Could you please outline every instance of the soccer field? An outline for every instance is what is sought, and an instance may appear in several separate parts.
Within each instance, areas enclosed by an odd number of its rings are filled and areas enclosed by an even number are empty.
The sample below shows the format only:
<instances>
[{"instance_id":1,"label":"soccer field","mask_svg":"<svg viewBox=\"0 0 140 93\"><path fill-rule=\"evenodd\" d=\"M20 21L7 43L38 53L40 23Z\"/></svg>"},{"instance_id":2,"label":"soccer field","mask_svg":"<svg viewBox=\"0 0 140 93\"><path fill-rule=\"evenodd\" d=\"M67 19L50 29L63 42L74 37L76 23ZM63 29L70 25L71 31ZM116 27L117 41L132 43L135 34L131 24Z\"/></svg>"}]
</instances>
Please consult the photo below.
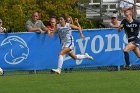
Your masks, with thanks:
<instances>
[{"instance_id":1,"label":"soccer field","mask_svg":"<svg viewBox=\"0 0 140 93\"><path fill-rule=\"evenodd\" d=\"M20 75L2 76L0 78L0 93L139 93L140 91L140 71L119 71L117 72L80 72L64 73L60 74L62 75L52 74L38 74L24 75Z\"/></svg>"}]
</instances>

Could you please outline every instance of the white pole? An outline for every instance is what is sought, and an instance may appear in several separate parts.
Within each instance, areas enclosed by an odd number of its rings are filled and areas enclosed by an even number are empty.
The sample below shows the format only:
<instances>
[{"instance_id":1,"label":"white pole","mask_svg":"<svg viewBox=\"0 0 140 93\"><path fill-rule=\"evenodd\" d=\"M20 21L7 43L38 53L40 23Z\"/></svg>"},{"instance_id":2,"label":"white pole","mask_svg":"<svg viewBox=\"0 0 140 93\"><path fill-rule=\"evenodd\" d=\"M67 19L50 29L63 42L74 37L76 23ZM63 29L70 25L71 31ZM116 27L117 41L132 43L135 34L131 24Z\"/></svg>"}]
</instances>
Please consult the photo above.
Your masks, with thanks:
<instances>
[{"instance_id":1,"label":"white pole","mask_svg":"<svg viewBox=\"0 0 140 93\"><path fill-rule=\"evenodd\" d=\"M90 4L91 3L93 3L93 0L91 0Z\"/></svg>"}]
</instances>

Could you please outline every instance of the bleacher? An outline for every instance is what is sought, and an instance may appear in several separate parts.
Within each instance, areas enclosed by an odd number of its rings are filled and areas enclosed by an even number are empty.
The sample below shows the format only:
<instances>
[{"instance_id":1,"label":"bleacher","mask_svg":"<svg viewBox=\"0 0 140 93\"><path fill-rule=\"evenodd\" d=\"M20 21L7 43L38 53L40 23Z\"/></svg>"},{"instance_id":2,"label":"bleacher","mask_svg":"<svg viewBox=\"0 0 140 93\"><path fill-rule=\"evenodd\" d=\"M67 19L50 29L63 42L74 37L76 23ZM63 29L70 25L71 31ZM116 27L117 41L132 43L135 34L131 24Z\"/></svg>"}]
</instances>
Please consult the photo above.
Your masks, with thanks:
<instances>
[{"instance_id":1,"label":"bleacher","mask_svg":"<svg viewBox=\"0 0 140 93\"><path fill-rule=\"evenodd\" d=\"M123 17L120 12L119 9L119 4L120 0L100 0L96 2L93 0L88 0L90 1L84 4L79 4L83 6L81 7L84 7L86 11L86 18L93 19L98 21L99 20L103 21L104 24L108 24L109 21L110 23L110 16L114 13L116 13L117 14L119 19L121 20ZM136 3L136 16L134 17L139 18L140 18L140 3Z\"/></svg>"},{"instance_id":2,"label":"bleacher","mask_svg":"<svg viewBox=\"0 0 140 93\"><path fill-rule=\"evenodd\" d=\"M119 0L102 0L102 2L96 2L96 3L92 0L91 1L90 3L89 1L89 7L91 8L87 8L86 11L86 16L87 18L102 17L107 18L105 17L109 18L107 17L113 14L111 13L118 11L118 4Z\"/></svg>"},{"instance_id":3,"label":"bleacher","mask_svg":"<svg viewBox=\"0 0 140 93\"><path fill-rule=\"evenodd\" d=\"M136 17L139 18L140 18L140 3L136 3L137 7L136 5L136 13L137 13Z\"/></svg>"}]
</instances>

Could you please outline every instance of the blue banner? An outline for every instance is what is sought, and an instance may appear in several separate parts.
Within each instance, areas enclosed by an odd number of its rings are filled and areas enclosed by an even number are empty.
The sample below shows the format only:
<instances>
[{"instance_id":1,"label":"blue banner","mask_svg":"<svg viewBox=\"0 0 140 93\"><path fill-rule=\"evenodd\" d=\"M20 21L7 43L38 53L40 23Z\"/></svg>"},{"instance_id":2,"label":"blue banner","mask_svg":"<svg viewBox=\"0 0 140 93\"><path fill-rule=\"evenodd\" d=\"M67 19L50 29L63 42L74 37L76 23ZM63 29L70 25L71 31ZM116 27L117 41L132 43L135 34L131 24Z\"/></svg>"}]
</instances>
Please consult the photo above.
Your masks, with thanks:
<instances>
[{"instance_id":1,"label":"blue banner","mask_svg":"<svg viewBox=\"0 0 140 93\"><path fill-rule=\"evenodd\" d=\"M58 34L56 34L52 37L48 37L48 35L46 34L41 34L26 32L22 32L24 33L13 33L3 34L5 33L0 34L0 52L1 50L0 57L0 67L1 67L5 70L37 70L48 69L57 68L57 63L59 51L61 50L61 46ZM117 66L124 65L125 63L123 55L123 48L124 48L127 41L125 36L123 32L118 33L117 29L88 29L90 30L86 29L82 32L85 36L85 39L80 39L80 35L78 31L73 31L73 34L75 42L75 53L78 54L82 54L87 53L95 58L93 59L95 60L82 59L84 60L74 60L70 57L67 55L65 55L65 60L63 66L63 68L83 67L104 66ZM134 54L130 52L131 60L131 64L139 64L140 62L139 61L135 61L137 58Z\"/></svg>"}]
</instances>

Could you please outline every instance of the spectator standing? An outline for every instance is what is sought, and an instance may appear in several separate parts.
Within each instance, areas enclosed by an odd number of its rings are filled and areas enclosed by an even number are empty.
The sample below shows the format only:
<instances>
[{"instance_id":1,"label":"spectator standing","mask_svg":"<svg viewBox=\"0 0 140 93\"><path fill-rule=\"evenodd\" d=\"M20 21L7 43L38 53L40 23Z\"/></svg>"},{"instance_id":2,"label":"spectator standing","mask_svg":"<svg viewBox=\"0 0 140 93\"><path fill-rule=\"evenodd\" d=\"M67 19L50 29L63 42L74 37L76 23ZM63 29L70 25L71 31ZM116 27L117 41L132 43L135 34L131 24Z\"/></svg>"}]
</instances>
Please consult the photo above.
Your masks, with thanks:
<instances>
[{"instance_id":1,"label":"spectator standing","mask_svg":"<svg viewBox=\"0 0 140 93\"><path fill-rule=\"evenodd\" d=\"M49 35L50 33L50 32L45 26L41 20L39 20L39 12L34 12L32 15L31 19L30 19L26 22L25 27L28 32L38 32L38 31L42 33L47 32L48 32Z\"/></svg>"},{"instance_id":2,"label":"spectator standing","mask_svg":"<svg viewBox=\"0 0 140 93\"><path fill-rule=\"evenodd\" d=\"M71 16L68 16L66 20L66 22L71 24L74 25L74 24L73 20Z\"/></svg>"},{"instance_id":3,"label":"spectator standing","mask_svg":"<svg viewBox=\"0 0 140 93\"><path fill-rule=\"evenodd\" d=\"M76 26L81 28L81 24L80 26L78 18L74 18L74 25L76 25Z\"/></svg>"},{"instance_id":4,"label":"spectator standing","mask_svg":"<svg viewBox=\"0 0 140 93\"><path fill-rule=\"evenodd\" d=\"M2 23L3 23L1 19L0 20L0 33L6 32L6 28L2 27Z\"/></svg>"},{"instance_id":5,"label":"spectator standing","mask_svg":"<svg viewBox=\"0 0 140 93\"><path fill-rule=\"evenodd\" d=\"M68 15L67 20L66 22L76 26L81 28L81 26L80 26L78 18L74 18L74 22L71 16L69 16Z\"/></svg>"},{"instance_id":6,"label":"spectator standing","mask_svg":"<svg viewBox=\"0 0 140 93\"><path fill-rule=\"evenodd\" d=\"M113 14L111 17L111 21L109 25L110 25L111 28L116 28L120 26L121 21L118 20L117 15L118 14Z\"/></svg>"},{"instance_id":7,"label":"spectator standing","mask_svg":"<svg viewBox=\"0 0 140 93\"><path fill-rule=\"evenodd\" d=\"M50 24L46 26L48 30L49 28L50 32L50 35L53 36L56 30L55 31L56 27L56 21L57 23L56 18L50 18L49 23Z\"/></svg>"}]
</instances>

